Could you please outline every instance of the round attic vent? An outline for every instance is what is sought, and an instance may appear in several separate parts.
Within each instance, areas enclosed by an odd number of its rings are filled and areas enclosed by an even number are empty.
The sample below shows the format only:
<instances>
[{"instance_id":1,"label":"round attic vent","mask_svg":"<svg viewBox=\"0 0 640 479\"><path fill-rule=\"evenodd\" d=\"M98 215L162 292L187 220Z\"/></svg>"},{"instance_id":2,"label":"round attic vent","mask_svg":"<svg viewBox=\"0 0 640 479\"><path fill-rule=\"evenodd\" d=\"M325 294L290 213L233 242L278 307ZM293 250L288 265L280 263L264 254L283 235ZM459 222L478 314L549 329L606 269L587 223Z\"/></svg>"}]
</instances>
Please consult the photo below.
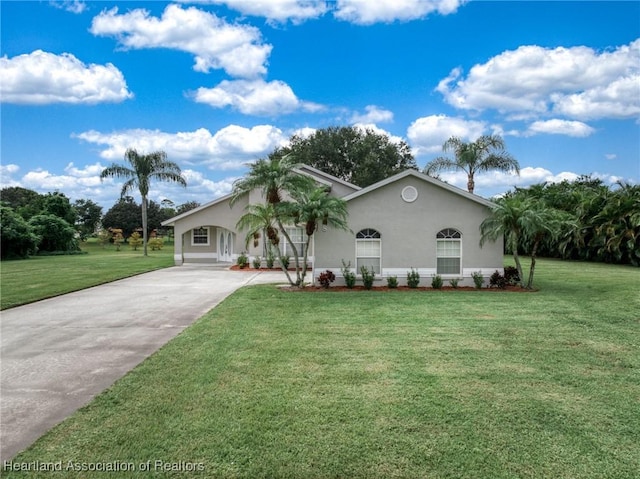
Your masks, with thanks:
<instances>
[{"instance_id":1,"label":"round attic vent","mask_svg":"<svg viewBox=\"0 0 640 479\"><path fill-rule=\"evenodd\" d=\"M401 195L402 199L406 202L410 203L415 201L418 197L418 192L416 188L412 186L407 186L402 190Z\"/></svg>"}]
</instances>

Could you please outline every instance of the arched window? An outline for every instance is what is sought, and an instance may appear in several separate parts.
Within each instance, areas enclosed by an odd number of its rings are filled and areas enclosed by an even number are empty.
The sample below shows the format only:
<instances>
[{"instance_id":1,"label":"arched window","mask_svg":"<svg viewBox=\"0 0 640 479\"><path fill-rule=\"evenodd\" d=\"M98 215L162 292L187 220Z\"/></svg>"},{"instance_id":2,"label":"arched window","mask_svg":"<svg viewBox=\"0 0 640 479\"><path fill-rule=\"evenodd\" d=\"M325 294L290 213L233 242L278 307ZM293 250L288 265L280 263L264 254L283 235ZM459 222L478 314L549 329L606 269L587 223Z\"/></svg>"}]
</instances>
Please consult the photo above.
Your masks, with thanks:
<instances>
[{"instance_id":1,"label":"arched window","mask_svg":"<svg viewBox=\"0 0 640 479\"><path fill-rule=\"evenodd\" d=\"M365 266L369 269L373 269L376 274L381 274L381 235L376 229L367 228L359 231L356 235L356 266L357 274L359 274L361 266Z\"/></svg>"},{"instance_id":2,"label":"arched window","mask_svg":"<svg viewBox=\"0 0 640 479\"><path fill-rule=\"evenodd\" d=\"M444 275L461 275L461 255L462 251L461 234L458 230L451 228L447 228L438 232L436 236L437 250L437 274Z\"/></svg>"}]
</instances>

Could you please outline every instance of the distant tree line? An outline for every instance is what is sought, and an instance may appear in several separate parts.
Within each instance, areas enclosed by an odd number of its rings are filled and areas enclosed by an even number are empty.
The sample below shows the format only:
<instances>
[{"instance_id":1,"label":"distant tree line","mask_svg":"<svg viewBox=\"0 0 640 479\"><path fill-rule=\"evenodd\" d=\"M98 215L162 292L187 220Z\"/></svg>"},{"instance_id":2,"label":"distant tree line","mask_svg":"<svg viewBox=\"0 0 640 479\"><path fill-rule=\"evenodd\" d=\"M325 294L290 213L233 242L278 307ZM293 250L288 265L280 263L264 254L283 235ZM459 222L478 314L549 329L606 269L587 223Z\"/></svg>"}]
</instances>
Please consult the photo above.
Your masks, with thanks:
<instances>
[{"instance_id":1,"label":"distant tree line","mask_svg":"<svg viewBox=\"0 0 640 479\"><path fill-rule=\"evenodd\" d=\"M520 201L528 202L538 209L545 209L560 213L566 220L556 234L545 235L535 246L538 256L622 264L640 265L640 185L631 185L620 182L612 186L606 185L602 180L588 176L582 176L574 181L565 181L558 183L543 183L524 188L517 188L500 201L514 203ZM530 235L522 235L518 243L518 251L530 254L537 237Z\"/></svg>"},{"instance_id":2,"label":"distant tree line","mask_svg":"<svg viewBox=\"0 0 640 479\"><path fill-rule=\"evenodd\" d=\"M66 195L58 191L43 194L21 187L5 187L0 192L0 215L1 259L22 258L39 253L66 252L80 251L80 242L95 234L101 228L121 228L125 239L141 228L141 206L131 197L120 198L103 216L103 208L90 199L79 199L72 203ZM148 205L149 222L148 227L150 231L161 227L161 222L200 205L196 202L190 202L176 207L167 200L161 205L149 200Z\"/></svg>"}]
</instances>

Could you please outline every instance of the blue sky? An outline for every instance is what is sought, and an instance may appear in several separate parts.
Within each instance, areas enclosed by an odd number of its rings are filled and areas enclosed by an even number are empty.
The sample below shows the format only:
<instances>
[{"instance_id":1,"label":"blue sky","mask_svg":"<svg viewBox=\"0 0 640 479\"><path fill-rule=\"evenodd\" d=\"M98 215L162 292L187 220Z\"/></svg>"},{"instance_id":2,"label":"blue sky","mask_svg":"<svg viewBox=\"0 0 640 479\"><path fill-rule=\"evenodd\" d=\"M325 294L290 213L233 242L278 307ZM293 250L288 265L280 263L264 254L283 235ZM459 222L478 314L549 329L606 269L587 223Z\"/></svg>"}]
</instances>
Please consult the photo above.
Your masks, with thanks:
<instances>
[{"instance_id":1,"label":"blue sky","mask_svg":"<svg viewBox=\"0 0 640 479\"><path fill-rule=\"evenodd\" d=\"M229 192L233 181L246 172L246 163L263 157L295 135L334 125L357 125L376 129L409 143L420 167L441 154L442 143L452 135L471 141L483 134L500 134L522 169L520 176L491 173L476 177L476 193L487 197L521 186L591 174L608 182L640 182L640 2L544 2L433 0L338 0L331 2L307 0L208 0L196 2L44 1L1 1L0 73L2 186L22 186L42 193L58 190L73 199L92 199L108 210L118 198L121 185L114 181L99 182L99 173L105 166L121 161L129 146L143 152L162 150L181 167L188 181L187 189L158 183L149 194L153 200L206 202ZM444 174L442 178L464 189L467 180L459 173Z\"/></svg>"}]
</instances>

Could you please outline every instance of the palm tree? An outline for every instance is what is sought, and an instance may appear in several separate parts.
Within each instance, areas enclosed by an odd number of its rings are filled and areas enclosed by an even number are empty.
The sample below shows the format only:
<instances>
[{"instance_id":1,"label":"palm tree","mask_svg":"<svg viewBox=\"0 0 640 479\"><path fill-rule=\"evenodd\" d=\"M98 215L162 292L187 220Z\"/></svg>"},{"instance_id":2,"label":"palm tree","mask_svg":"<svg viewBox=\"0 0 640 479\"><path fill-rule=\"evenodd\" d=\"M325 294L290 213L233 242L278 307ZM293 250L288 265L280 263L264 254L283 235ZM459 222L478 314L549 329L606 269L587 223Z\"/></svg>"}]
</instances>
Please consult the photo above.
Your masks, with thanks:
<instances>
[{"instance_id":1,"label":"palm tree","mask_svg":"<svg viewBox=\"0 0 640 479\"><path fill-rule=\"evenodd\" d=\"M494 241L500 237L504 236L508 247L512 252L520 281L520 285L524 288L524 277L518 253L518 249L521 237L523 236L523 227L521 223L521 219L526 209L530 206L530 202L520 197L514 196L510 196L498 199L492 208L491 215L484 220L480 226L481 235L480 246L482 246L487 240Z\"/></svg>"},{"instance_id":2,"label":"palm tree","mask_svg":"<svg viewBox=\"0 0 640 479\"><path fill-rule=\"evenodd\" d=\"M290 155L286 155L280 158L274 155L268 159L261 159L251 164L248 174L234 183L230 202L231 206L241 198L255 189L261 189L268 203L275 205L283 200L283 194L302 189L308 189L313 185L313 181L310 177L300 174L294 170L302 164L294 162Z\"/></svg>"},{"instance_id":3,"label":"palm tree","mask_svg":"<svg viewBox=\"0 0 640 479\"><path fill-rule=\"evenodd\" d=\"M284 266L281 253L278 248L278 257L283 270L292 285L299 285L300 274L299 257L296 247L287 232L283 222L291 220L284 212L289 210L281 204L290 197L299 192L311 190L314 186L314 181L309 177L299 173L296 169L300 164L293 161L291 155L280 156L272 155L267 159L261 159L251 164L249 172L245 176L234 183L230 203L231 207L241 198L245 196L255 189L261 190L268 204L273 206L273 220L277 226L280 233L284 236L294 255L297 275L297 281L293 282Z\"/></svg>"},{"instance_id":4,"label":"palm tree","mask_svg":"<svg viewBox=\"0 0 640 479\"><path fill-rule=\"evenodd\" d=\"M140 191L142 202L142 222L143 234L144 256L147 256L147 200L151 181L155 180L167 182L174 182L186 187L187 183L181 172L180 167L175 163L167 160L166 152L158 151L147 154L140 154L134 149L128 149L125 153L125 158L131 167L114 164L104 169L100 176L101 180L108 178L121 178L126 180L122 187L121 197L125 197L136 188Z\"/></svg>"},{"instance_id":5,"label":"palm tree","mask_svg":"<svg viewBox=\"0 0 640 479\"><path fill-rule=\"evenodd\" d=\"M427 164L424 170L426 174L431 175L444 170L462 170L466 172L468 179L467 188L470 193L474 192L475 184L474 173L496 170L504 172L515 171L518 175L520 171L518 162L510 154L505 151L505 143L499 135L485 135L480 137L474 142L466 143L457 137L450 137L443 145L443 152L453 152L455 159L439 157Z\"/></svg>"},{"instance_id":6,"label":"palm tree","mask_svg":"<svg viewBox=\"0 0 640 479\"><path fill-rule=\"evenodd\" d=\"M293 202L286 202L281 204L281 210L283 217L288 217L296 224L303 224L306 235L306 241L303 254L302 269L297 278L298 286L304 286L304 280L307 272L308 252L313 235L321 225L348 231L347 219L348 215L346 202L342 199L330 196L324 187L293 192Z\"/></svg>"}]
</instances>

